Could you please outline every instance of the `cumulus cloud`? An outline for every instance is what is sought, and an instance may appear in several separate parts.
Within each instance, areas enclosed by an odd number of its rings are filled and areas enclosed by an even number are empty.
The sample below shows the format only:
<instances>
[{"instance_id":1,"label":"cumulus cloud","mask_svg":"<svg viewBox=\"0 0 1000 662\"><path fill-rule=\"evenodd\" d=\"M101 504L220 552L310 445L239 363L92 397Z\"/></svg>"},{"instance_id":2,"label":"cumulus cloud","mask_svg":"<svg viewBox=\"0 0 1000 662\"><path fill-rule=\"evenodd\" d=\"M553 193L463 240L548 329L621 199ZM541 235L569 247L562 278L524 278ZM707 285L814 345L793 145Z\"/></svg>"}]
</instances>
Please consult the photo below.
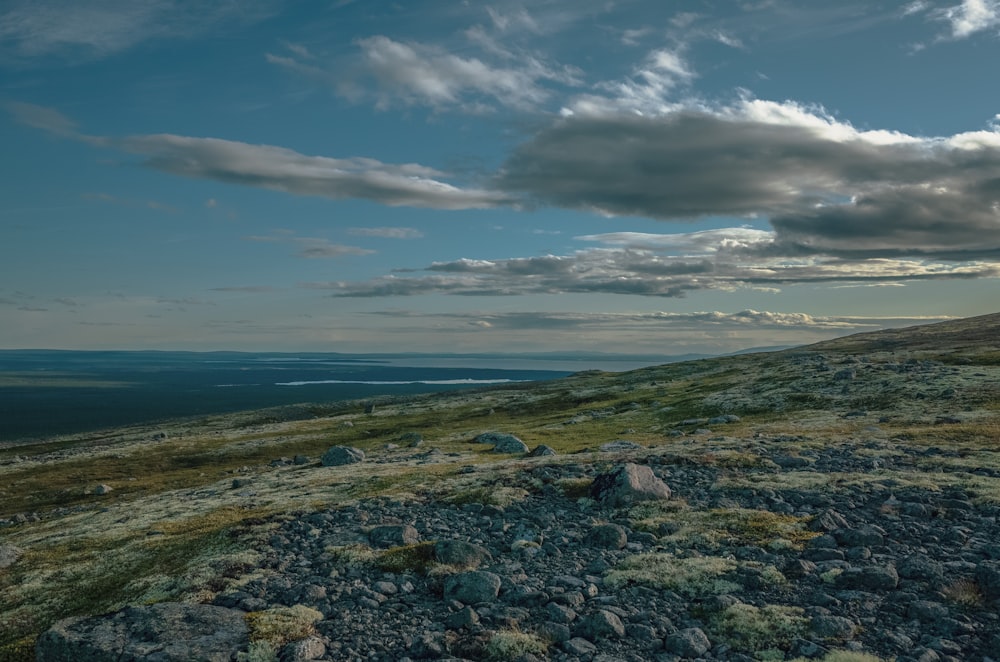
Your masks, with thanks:
<instances>
[{"instance_id":1,"label":"cumulus cloud","mask_svg":"<svg viewBox=\"0 0 1000 662\"><path fill-rule=\"evenodd\" d=\"M771 219L776 235L773 244L791 255L820 254L851 256L931 256L961 258L1000 257L1000 136L997 127L945 137L916 137L896 132L860 130L818 109L794 103L744 99L731 106L719 108L672 108L653 116L592 107L591 112L570 114L542 129L512 152L498 177L498 188L527 195L542 204L596 211L609 215L632 215L667 220L696 220L710 215Z\"/></svg>"},{"instance_id":2,"label":"cumulus cloud","mask_svg":"<svg viewBox=\"0 0 1000 662\"><path fill-rule=\"evenodd\" d=\"M962 39L982 31L1000 27L1000 4L995 0L964 0L961 4L944 9L938 15L950 24L951 36L956 39Z\"/></svg>"},{"instance_id":3,"label":"cumulus cloud","mask_svg":"<svg viewBox=\"0 0 1000 662\"><path fill-rule=\"evenodd\" d=\"M78 59L102 58L127 49L150 39L173 38L188 38L200 35L219 25L244 25L256 22L274 13L280 5L272 0L149 0L90 0L83 2L72 0L9 0L0 11L0 55L22 61L51 56Z\"/></svg>"}]
</instances>

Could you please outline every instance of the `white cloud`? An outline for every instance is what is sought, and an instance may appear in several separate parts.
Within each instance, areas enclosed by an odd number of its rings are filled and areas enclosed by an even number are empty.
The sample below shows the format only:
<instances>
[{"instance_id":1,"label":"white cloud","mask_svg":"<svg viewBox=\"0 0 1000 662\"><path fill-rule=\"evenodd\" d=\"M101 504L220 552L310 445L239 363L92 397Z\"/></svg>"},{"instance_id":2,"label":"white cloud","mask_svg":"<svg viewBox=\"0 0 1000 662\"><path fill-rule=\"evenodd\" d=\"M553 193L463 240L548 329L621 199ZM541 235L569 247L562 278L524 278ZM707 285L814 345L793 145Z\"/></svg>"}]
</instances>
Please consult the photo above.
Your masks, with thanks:
<instances>
[{"instance_id":1,"label":"white cloud","mask_svg":"<svg viewBox=\"0 0 1000 662\"><path fill-rule=\"evenodd\" d=\"M357 227L348 229L348 234L355 236L375 237L379 238L402 239L418 239L424 236L422 232L416 229L407 227Z\"/></svg>"},{"instance_id":2,"label":"white cloud","mask_svg":"<svg viewBox=\"0 0 1000 662\"><path fill-rule=\"evenodd\" d=\"M279 4L271 0L129 0L9 0L0 11L0 52L21 60L52 56L88 59L106 57L151 39L170 38L189 38L206 32L219 25L244 25L256 22L274 13Z\"/></svg>"},{"instance_id":3,"label":"white cloud","mask_svg":"<svg viewBox=\"0 0 1000 662\"><path fill-rule=\"evenodd\" d=\"M1000 27L1000 4L995 0L964 0L961 4L945 9L941 14L944 19L950 23L952 36L956 39L966 38L976 33L993 28Z\"/></svg>"},{"instance_id":4,"label":"white cloud","mask_svg":"<svg viewBox=\"0 0 1000 662\"><path fill-rule=\"evenodd\" d=\"M383 35L360 40L365 70L375 78L379 86L378 106L388 108L398 100L406 104L424 104L436 107L461 106L469 107L484 100L518 109L535 108L549 97L549 92L536 83L543 72L533 72L522 69L493 66L477 58L464 58L450 53L439 47L416 43L402 43Z\"/></svg>"}]
</instances>

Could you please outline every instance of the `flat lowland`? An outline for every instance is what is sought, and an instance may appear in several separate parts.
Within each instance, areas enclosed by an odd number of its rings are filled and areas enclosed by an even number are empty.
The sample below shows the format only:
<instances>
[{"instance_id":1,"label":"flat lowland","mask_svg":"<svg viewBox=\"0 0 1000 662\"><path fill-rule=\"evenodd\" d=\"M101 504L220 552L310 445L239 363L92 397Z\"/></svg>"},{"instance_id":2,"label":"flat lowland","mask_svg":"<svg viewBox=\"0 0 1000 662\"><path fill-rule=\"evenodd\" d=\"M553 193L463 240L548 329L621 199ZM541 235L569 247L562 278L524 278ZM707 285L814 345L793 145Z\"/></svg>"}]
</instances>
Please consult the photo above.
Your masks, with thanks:
<instances>
[{"instance_id":1,"label":"flat lowland","mask_svg":"<svg viewBox=\"0 0 1000 662\"><path fill-rule=\"evenodd\" d=\"M130 605L212 604L243 616L249 633L232 660L334 660L478 659L495 660L983 660L1000 657L1000 323L1000 314L858 336L785 351L700 360L620 373L587 372L552 381L381 400L250 412L87 435L54 437L0 451L0 660L35 660L36 639L62 618L113 613ZM627 462L650 468L673 492L668 500L609 503L590 490L596 478ZM555 454L497 453L489 431L518 437L531 450L543 445ZM319 461L333 445L362 450L362 462L338 466Z\"/></svg>"}]
</instances>

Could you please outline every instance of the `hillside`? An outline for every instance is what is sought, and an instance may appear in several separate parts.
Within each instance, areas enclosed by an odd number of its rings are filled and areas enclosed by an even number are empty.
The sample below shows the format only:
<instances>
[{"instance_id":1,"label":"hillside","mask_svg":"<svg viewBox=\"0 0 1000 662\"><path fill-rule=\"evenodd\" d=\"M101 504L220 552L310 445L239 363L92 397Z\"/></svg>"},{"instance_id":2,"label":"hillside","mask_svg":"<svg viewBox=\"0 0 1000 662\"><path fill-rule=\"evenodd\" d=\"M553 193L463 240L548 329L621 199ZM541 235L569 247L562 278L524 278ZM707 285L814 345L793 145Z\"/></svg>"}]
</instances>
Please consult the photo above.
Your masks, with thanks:
<instances>
[{"instance_id":1,"label":"hillside","mask_svg":"<svg viewBox=\"0 0 1000 662\"><path fill-rule=\"evenodd\" d=\"M236 620L233 650L245 659L350 660L452 659L648 660L703 659L952 660L1000 658L1000 454L1000 314L905 329L862 334L792 350L699 360L621 373L587 372L548 382L394 399L289 407L53 439L0 451L0 660L33 660L36 638L59 619L157 603L164 610L209 603ZM648 468L672 490L671 498L639 503L611 502L592 490L595 480L627 462ZM492 431L515 435L533 449L544 444L556 454L499 453L476 437ZM334 445L362 450L361 463L326 467L319 459ZM477 593L462 582L493 582L496 590ZM461 543L471 544L460 557L448 556Z\"/></svg>"}]
</instances>

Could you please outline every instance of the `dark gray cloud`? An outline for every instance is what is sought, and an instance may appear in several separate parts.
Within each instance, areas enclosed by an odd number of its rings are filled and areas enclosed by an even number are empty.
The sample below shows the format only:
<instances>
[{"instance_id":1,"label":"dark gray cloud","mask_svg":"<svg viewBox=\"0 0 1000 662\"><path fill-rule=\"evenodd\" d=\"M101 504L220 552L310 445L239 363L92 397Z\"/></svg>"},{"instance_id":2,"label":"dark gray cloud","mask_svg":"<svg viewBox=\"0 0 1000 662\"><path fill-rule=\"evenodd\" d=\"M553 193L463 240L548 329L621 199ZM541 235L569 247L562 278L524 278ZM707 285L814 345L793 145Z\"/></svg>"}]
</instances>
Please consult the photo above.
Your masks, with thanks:
<instances>
[{"instance_id":1,"label":"dark gray cloud","mask_svg":"<svg viewBox=\"0 0 1000 662\"><path fill-rule=\"evenodd\" d=\"M746 100L731 108L715 110L680 108L657 115L617 112L572 113L539 131L512 152L497 178L497 188L527 196L540 204L667 220L695 220L712 215L771 219L776 234L770 253L864 256L937 256L943 260L996 256L1000 248L1000 131L993 129L942 138L919 138L885 131L859 131L824 114L795 104Z\"/></svg>"}]
</instances>

